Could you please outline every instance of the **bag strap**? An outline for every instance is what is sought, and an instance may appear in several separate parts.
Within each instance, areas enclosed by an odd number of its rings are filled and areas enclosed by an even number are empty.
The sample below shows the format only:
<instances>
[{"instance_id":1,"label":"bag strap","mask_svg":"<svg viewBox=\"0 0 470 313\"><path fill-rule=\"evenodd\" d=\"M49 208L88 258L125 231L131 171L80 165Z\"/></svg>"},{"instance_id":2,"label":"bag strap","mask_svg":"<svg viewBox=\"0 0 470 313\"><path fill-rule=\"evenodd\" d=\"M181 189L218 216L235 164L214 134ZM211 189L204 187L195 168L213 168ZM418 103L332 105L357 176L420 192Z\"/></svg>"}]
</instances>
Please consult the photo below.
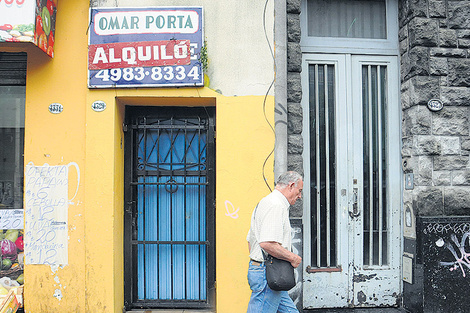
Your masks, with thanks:
<instances>
[{"instance_id":1,"label":"bag strap","mask_svg":"<svg viewBox=\"0 0 470 313\"><path fill-rule=\"evenodd\" d=\"M264 262L265 261L266 261L269 255L265 250L260 247L260 248L262 252ZM258 203L255 208L254 211L253 215L253 219L254 219L256 225L256 213L258 208L259 202Z\"/></svg>"},{"instance_id":2,"label":"bag strap","mask_svg":"<svg viewBox=\"0 0 470 313\"><path fill-rule=\"evenodd\" d=\"M265 251L265 250L260 247L262 252L264 261L266 261L267 260L269 256L271 256L270 254ZM256 219L256 213L258 208L259 202L258 203L255 208L254 210L253 217L255 221Z\"/></svg>"},{"instance_id":3,"label":"bag strap","mask_svg":"<svg viewBox=\"0 0 470 313\"><path fill-rule=\"evenodd\" d=\"M269 254L260 247L262 251L264 259L265 261L269 255L270 256ZM255 220L256 218L256 213L258 208L259 202L258 203L256 206L254 210L253 217ZM290 251L291 253L292 251L292 246Z\"/></svg>"}]
</instances>

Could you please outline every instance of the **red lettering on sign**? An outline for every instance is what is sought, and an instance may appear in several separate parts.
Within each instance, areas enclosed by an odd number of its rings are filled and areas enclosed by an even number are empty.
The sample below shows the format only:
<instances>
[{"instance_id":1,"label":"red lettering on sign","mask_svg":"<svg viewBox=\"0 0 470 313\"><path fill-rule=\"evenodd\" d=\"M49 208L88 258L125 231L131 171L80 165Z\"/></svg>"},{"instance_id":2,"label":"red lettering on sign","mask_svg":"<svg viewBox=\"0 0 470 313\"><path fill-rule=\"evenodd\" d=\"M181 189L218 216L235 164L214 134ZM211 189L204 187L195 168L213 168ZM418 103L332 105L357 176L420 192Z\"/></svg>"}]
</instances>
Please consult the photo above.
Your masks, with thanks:
<instances>
[{"instance_id":1,"label":"red lettering on sign","mask_svg":"<svg viewBox=\"0 0 470 313\"><path fill-rule=\"evenodd\" d=\"M190 64L190 40L169 40L170 41L134 42L98 44L89 46L88 63L88 70L94 70L118 68L167 66L176 65L186 65Z\"/></svg>"}]
</instances>

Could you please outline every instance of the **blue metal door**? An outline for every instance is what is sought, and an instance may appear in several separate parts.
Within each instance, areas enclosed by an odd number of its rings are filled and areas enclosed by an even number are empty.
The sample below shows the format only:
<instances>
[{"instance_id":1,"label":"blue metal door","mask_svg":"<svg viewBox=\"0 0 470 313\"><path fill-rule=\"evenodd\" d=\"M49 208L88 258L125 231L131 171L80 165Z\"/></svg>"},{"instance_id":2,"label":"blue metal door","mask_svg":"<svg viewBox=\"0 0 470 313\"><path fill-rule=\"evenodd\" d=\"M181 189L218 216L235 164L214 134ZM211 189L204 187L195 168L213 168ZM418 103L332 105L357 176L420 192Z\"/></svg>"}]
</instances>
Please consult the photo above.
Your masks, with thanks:
<instances>
[{"instance_id":1,"label":"blue metal door","mask_svg":"<svg viewBox=\"0 0 470 313\"><path fill-rule=\"evenodd\" d=\"M134 108L129 110L128 136L130 153L126 159L129 168L126 185L126 197L129 201L126 212L125 231L126 274L125 272L126 305L131 308L148 308L157 307L180 308L195 308L210 307L212 303L215 273L214 248L214 110L210 108L171 108L165 107L151 111L147 108Z\"/></svg>"}]
</instances>

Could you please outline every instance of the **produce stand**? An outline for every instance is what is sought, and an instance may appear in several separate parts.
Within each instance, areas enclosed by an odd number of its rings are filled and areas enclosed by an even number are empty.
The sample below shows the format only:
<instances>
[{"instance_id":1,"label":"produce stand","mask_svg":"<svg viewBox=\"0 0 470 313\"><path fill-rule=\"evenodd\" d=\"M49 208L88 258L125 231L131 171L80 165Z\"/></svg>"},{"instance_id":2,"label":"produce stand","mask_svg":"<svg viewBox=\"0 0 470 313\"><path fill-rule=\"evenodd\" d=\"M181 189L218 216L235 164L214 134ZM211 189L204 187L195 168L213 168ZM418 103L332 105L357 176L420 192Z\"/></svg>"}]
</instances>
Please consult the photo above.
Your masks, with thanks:
<instances>
[{"instance_id":1,"label":"produce stand","mask_svg":"<svg viewBox=\"0 0 470 313\"><path fill-rule=\"evenodd\" d=\"M5 297L2 302L0 306L0 313L13 313L17 312L20 306L17 297L14 290L13 289L9 291L9 292Z\"/></svg>"},{"instance_id":2,"label":"produce stand","mask_svg":"<svg viewBox=\"0 0 470 313\"><path fill-rule=\"evenodd\" d=\"M24 267L23 237L24 231L23 229L0 229L0 305L0 313L22 312L23 303ZM4 222L8 219L5 218L5 210L1 210L3 214L1 221Z\"/></svg>"},{"instance_id":3,"label":"produce stand","mask_svg":"<svg viewBox=\"0 0 470 313\"><path fill-rule=\"evenodd\" d=\"M10 313L17 312L23 312L24 301L23 297L24 275L24 244L23 240L24 234L24 213L22 209L15 209L6 207L0 203L0 223L4 229L0 229L0 313L6 312Z\"/></svg>"},{"instance_id":4,"label":"produce stand","mask_svg":"<svg viewBox=\"0 0 470 313\"><path fill-rule=\"evenodd\" d=\"M19 275L21 275L23 272L23 265L20 265L14 268L11 268L7 270L0 270L0 278L3 277L8 277L12 279L17 279Z\"/></svg>"}]
</instances>

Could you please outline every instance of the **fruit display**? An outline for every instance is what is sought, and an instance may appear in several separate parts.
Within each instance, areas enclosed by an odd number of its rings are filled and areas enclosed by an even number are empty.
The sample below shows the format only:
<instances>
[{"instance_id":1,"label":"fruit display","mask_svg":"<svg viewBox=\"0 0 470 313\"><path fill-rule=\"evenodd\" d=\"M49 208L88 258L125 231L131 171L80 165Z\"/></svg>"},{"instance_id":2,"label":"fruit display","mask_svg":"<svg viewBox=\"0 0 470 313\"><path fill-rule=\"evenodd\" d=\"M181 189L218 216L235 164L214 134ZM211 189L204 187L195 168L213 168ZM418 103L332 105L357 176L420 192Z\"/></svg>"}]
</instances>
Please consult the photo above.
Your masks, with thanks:
<instances>
[{"instance_id":1,"label":"fruit display","mask_svg":"<svg viewBox=\"0 0 470 313\"><path fill-rule=\"evenodd\" d=\"M32 41L34 34L34 23L28 24L21 24L12 26L11 24L6 24L0 25L0 37L1 41L14 42L28 42Z\"/></svg>"},{"instance_id":2,"label":"fruit display","mask_svg":"<svg viewBox=\"0 0 470 313\"><path fill-rule=\"evenodd\" d=\"M33 40L35 28L34 21L35 0L16 0L2 1L0 0L0 41L13 42L30 42Z\"/></svg>"},{"instance_id":3,"label":"fruit display","mask_svg":"<svg viewBox=\"0 0 470 313\"><path fill-rule=\"evenodd\" d=\"M34 38L33 42L40 48L52 57L53 56L53 52L55 28L55 21L56 9L53 0L37 0L36 9L36 14L35 29Z\"/></svg>"},{"instance_id":4,"label":"fruit display","mask_svg":"<svg viewBox=\"0 0 470 313\"><path fill-rule=\"evenodd\" d=\"M50 56L53 57L54 47L56 8L55 4L53 0L14 0L0 1L0 42L32 42L40 48Z\"/></svg>"},{"instance_id":5,"label":"fruit display","mask_svg":"<svg viewBox=\"0 0 470 313\"><path fill-rule=\"evenodd\" d=\"M0 276L0 287L6 288L23 285L24 283L24 276L23 272L24 264L24 256L23 229L9 229L7 230L0 230L0 247L1 253Z\"/></svg>"}]
</instances>

